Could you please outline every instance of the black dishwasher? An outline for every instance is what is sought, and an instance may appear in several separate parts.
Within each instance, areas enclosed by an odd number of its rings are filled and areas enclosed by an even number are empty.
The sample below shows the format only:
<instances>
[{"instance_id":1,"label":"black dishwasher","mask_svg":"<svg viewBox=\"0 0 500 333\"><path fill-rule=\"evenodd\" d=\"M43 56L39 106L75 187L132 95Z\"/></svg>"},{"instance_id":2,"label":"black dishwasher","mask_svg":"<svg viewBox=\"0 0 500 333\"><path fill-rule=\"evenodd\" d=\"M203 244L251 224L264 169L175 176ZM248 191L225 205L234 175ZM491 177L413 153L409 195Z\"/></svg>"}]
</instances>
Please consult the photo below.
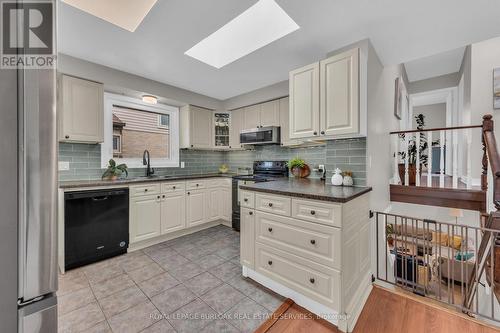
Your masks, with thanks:
<instances>
[{"instance_id":1,"label":"black dishwasher","mask_svg":"<svg viewBox=\"0 0 500 333\"><path fill-rule=\"evenodd\" d=\"M129 189L107 189L103 190L70 192L65 193L65 268L70 269L126 253L129 242Z\"/></svg>"}]
</instances>

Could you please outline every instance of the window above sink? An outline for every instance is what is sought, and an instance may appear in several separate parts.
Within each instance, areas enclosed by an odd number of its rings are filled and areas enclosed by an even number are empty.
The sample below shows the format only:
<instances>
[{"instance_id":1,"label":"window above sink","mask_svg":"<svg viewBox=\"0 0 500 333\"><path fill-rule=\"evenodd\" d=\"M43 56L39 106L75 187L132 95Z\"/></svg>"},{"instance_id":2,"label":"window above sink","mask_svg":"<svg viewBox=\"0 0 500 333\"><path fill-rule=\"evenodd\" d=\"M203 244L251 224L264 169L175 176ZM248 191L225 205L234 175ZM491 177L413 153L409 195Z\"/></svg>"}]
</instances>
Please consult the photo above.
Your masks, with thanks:
<instances>
[{"instance_id":1,"label":"window above sink","mask_svg":"<svg viewBox=\"0 0 500 333\"><path fill-rule=\"evenodd\" d=\"M119 163L125 163L131 168L143 167L143 151L148 150L151 155L151 167L179 167L179 108L162 104L150 105L139 99L125 96L106 93L104 97L104 133L105 139L101 149L101 162L104 167L112 157Z\"/></svg>"}]
</instances>

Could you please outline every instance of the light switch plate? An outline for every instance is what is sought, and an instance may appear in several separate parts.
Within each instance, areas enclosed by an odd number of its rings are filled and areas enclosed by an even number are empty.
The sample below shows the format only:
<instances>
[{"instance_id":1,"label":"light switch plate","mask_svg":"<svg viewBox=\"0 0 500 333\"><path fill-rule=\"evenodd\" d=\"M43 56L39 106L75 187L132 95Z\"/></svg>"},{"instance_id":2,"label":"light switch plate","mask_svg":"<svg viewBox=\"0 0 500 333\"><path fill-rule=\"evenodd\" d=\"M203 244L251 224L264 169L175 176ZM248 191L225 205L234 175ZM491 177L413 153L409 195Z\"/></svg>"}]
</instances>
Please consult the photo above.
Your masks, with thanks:
<instances>
[{"instance_id":1,"label":"light switch plate","mask_svg":"<svg viewBox=\"0 0 500 333\"><path fill-rule=\"evenodd\" d=\"M182 161L180 164L181 169L182 168L185 168L185 162Z\"/></svg>"},{"instance_id":2,"label":"light switch plate","mask_svg":"<svg viewBox=\"0 0 500 333\"><path fill-rule=\"evenodd\" d=\"M59 171L68 171L70 168L69 162L65 161L59 161L58 163L58 167Z\"/></svg>"}]
</instances>

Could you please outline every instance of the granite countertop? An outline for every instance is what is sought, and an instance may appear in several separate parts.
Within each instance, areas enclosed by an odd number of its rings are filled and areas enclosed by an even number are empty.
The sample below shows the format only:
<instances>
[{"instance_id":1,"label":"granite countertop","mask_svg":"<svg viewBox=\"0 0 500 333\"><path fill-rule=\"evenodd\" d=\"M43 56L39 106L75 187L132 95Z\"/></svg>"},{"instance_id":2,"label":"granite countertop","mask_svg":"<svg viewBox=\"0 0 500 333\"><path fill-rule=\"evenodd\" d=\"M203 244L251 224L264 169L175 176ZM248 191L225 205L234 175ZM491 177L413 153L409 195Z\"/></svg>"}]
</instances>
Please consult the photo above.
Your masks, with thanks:
<instances>
[{"instance_id":1,"label":"granite countertop","mask_svg":"<svg viewBox=\"0 0 500 333\"><path fill-rule=\"evenodd\" d=\"M230 178L236 174L230 173L212 173L208 174L183 175L167 176L157 176L146 178L148 177L137 177L121 179L113 181L109 180L87 180L65 181L59 181L59 188L63 189L82 188L90 187L111 186L131 185L135 184L146 183L159 182L194 179L209 178L221 177Z\"/></svg>"},{"instance_id":2,"label":"granite countertop","mask_svg":"<svg viewBox=\"0 0 500 333\"><path fill-rule=\"evenodd\" d=\"M240 185L241 189L289 196L317 200L345 203L372 190L372 187L360 187L356 186L352 187L340 186L333 186L318 179L298 179L292 178L292 179L258 183L246 185Z\"/></svg>"}]
</instances>

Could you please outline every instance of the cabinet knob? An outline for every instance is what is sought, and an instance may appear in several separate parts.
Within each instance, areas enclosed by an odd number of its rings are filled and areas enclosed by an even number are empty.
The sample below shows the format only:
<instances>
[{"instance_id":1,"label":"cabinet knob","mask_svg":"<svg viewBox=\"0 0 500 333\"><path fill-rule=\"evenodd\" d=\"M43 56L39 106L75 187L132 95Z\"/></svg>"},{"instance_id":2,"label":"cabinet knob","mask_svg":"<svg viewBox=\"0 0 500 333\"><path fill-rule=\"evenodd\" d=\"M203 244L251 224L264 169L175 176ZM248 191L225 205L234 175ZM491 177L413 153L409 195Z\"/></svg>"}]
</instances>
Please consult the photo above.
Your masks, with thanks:
<instances>
[{"instance_id":1,"label":"cabinet knob","mask_svg":"<svg viewBox=\"0 0 500 333\"><path fill-rule=\"evenodd\" d=\"M272 228L268 228L268 231L271 232L272 232L273 229Z\"/></svg>"},{"instance_id":2,"label":"cabinet knob","mask_svg":"<svg viewBox=\"0 0 500 333\"><path fill-rule=\"evenodd\" d=\"M144 189L144 192L147 192L148 190L149 189Z\"/></svg>"},{"instance_id":3,"label":"cabinet knob","mask_svg":"<svg viewBox=\"0 0 500 333\"><path fill-rule=\"evenodd\" d=\"M187 192L187 195L190 195L190 192Z\"/></svg>"},{"instance_id":4,"label":"cabinet knob","mask_svg":"<svg viewBox=\"0 0 500 333\"><path fill-rule=\"evenodd\" d=\"M68 139L71 137L69 135L65 135L65 138Z\"/></svg>"},{"instance_id":5,"label":"cabinet knob","mask_svg":"<svg viewBox=\"0 0 500 333\"><path fill-rule=\"evenodd\" d=\"M191 145L191 148L195 147L193 146L195 145Z\"/></svg>"},{"instance_id":6,"label":"cabinet knob","mask_svg":"<svg viewBox=\"0 0 500 333\"><path fill-rule=\"evenodd\" d=\"M166 195L162 195L162 198L166 198Z\"/></svg>"},{"instance_id":7,"label":"cabinet knob","mask_svg":"<svg viewBox=\"0 0 500 333\"><path fill-rule=\"evenodd\" d=\"M156 197L159 199L162 197L159 195Z\"/></svg>"},{"instance_id":8,"label":"cabinet knob","mask_svg":"<svg viewBox=\"0 0 500 333\"><path fill-rule=\"evenodd\" d=\"M272 261L268 261L268 265L272 266L270 265L272 265Z\"/></svg>"},{"instance_id":9,"label":"cabinet knob","mask_svg":"<svg viewBox=\"0 0 500 333\"><path fill-rule=\"evenodd\" d=\"M316 244L316 242L313 238L310 242L312 245Z\"/></svg>"},{"instance_id":10,"label":"cabinet knob","mask_svg":"<svg viewBox=\"0 0 500 333\"><path fill-rule=\"evenodd\" d=\"M311 215L315 215L316 212L313 210L311 210L310 213Z\"/></svg>"},{"instance_id":11,"label":"cabinet knob","mask_svg":"<svg viewBox=\"0 0 500 333\"><path fill-rule=\"evenodd\" d=\"M176 188L176 186L173 186L174 191Z\"/></svg>"},{"instance_id":12,"label":"cabinet knob","mask_svg":"<svg viewBox=\"0 0 500 333\"><path fill-rule=\"evenodd\" d=\"M317 135L317 134L316 130L314 133L313 131L313 135Z\"/></svg>"},{"instance_id":13,"label":"cabinet knob","mask_svg":"<svg viewBox=\"0 0 500 333\"><path fill-rule=\"evenodd\" d=\"M325 131L321 131L321 135L325 135Z\"/></svg>"},{"instance_id":14,"label":"cabinet knob","mask_svg":"<svg viewBox=\"0 0 500 333\"><path fill-rule=\"evenodd\" d=\"M253 212L251 211L250 210L249 215L253 215Z\"/></svg>"},{"instance_id":15,"label":"cabinet knob","mask_svg":"<svg viewBox=\"0 0 500 333\"><path fill-rule=\"evenodd\" d=\"M248 202L248 198L244 198L244 202Z\"/></svg>"},{"instance_id":16,"label":"cabinet knob","mask_svg":"<svg viewBox=\"0 0 500 333\"><path fill-rule=\"evenodd\" d=\"M268 202L268 206L271 207L274 205L270 202L269 204Z\"/></svg>"},{"instance_id":17,"label":"cabinet knob","mask_svg":"<svg viewBox=\"0 0 500 333\"><path fill-rule=\"evenodd\" d=\"M310 283L314 284L315 283L315 279L314 278L310 278L309 282L310 280Z\"/></svg>"},{"instance_id":18,"label":"cabinet knob","mask_svg":"<svg viewBox=\"0 0 500 333\"><path fill-rule=\"evenodd\" d=\"M199 187L199 184L196 184L196 187Z\"/></svg>"}]
</instances>

